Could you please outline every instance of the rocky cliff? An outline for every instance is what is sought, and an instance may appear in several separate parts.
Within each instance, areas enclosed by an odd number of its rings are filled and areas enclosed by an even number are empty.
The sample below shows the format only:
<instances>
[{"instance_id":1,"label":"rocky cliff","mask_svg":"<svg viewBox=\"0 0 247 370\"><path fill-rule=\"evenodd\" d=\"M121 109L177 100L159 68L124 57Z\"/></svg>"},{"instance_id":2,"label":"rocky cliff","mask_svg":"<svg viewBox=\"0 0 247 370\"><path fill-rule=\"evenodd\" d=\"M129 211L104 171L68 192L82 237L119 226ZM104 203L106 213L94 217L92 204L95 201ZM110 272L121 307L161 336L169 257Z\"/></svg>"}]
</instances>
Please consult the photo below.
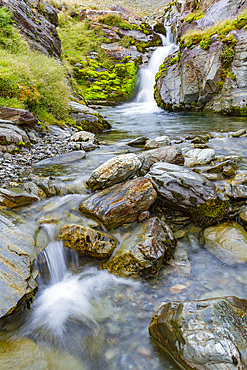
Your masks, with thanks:
<instances>
[{"instance_id":1,"label":"rocky cliff","mask_svg":"<svg viewBox=\"0 0 247 370\"><path fill-rule=\"evenodd\" d=\"M44 1L32 0L33 1L25 0L0 0L0 7L4 6L12 11L17 26L28 42L30 46L46 54L59 58L61 53L61 43L56 28L58 25L58 19L57 14L54 8Z\"/></svg>"},{"instance_id":2,"label":"rocky cliff","mask_svg":"<svg viewBox=\"0 0 247 370\"><path fill-rule=\"evenodd\" d=\"M196 110L211 111L221 113L247 115L246 103L247 99L247 31L246 27L247 21L247 1L239 0L235 1L225 0L211 1L179 0L170 4L166 9L164 16L165 23L173 28L179 48L177 54L169 56L164 62L156 78L155 93L155 99L160 107L170 110Z\"/></svg>"}]
</instances>

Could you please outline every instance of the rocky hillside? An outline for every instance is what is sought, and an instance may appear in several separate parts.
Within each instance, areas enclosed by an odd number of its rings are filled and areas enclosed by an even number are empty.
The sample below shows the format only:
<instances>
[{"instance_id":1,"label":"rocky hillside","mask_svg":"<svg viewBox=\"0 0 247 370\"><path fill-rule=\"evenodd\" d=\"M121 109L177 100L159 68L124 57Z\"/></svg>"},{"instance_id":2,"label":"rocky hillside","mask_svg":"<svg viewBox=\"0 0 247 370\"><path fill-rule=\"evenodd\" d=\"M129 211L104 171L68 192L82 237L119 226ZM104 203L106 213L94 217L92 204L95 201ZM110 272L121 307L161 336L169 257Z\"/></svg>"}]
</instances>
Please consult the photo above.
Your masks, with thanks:
<instances>
[{"instance_id":1,"label":"rocky hillside","mask_svg":"<svg viewBox=\"0 0 247 370\"><path fill-rule=\"evenodd\" d=\"M164 62L156 78L155 97L158 105L164 109L173 110L200 110L228 114L247 115L246 103L247 99L247 63L246 59L247 21L247 2L243 0L231 1L227 0L211 1L205 0L199 1L179 0L172 3L167 7L163 18L166 24L172 26L179 48L177 54L168 57Z\"/></svg>"}]
</instances>

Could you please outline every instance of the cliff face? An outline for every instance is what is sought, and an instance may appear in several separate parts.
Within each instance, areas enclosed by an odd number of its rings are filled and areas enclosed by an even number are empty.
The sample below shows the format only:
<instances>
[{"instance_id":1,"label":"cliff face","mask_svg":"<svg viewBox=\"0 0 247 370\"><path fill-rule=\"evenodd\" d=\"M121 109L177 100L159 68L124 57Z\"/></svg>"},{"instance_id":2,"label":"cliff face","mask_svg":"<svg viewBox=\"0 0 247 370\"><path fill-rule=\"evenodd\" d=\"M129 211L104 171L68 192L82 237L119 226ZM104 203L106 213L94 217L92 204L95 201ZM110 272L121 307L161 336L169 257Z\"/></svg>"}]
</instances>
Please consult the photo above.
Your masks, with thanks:
<instances>
[{"instance_id":1,"label":"cliff face","mask_svg":"<svg viewBox=\"0 0 247 370\"><path fill-rule=\"evenodd\" d=\"M0 7L4 6L12 11L17 26L28 42L30 46L46 54L59 58L61 53L61 43L58 36L56 28L58 25L58 19L54 8L45 2L40 2L37 0L0 0Z\"/></svg>"},{"instance_id":2,"label":"cliff face","mask_svg":"<svg viewBox=\"0 0 247 370\"><path fill-rule=\"evenodd\" d=\"M233 2L229 0L210 1L202 0L199 5L194 1L189 0L182 3L178 0L176 4L167 9L164 20L173 27L177 40L180 44L179 54L168 57L164 62L156 79L155 98L160 107L170 110L200 110L231 114L247 114L247 31L245 26L247 22L247 14L243 13L247 6L247 2L239 0Z\"/></svg>"}]
</instances>

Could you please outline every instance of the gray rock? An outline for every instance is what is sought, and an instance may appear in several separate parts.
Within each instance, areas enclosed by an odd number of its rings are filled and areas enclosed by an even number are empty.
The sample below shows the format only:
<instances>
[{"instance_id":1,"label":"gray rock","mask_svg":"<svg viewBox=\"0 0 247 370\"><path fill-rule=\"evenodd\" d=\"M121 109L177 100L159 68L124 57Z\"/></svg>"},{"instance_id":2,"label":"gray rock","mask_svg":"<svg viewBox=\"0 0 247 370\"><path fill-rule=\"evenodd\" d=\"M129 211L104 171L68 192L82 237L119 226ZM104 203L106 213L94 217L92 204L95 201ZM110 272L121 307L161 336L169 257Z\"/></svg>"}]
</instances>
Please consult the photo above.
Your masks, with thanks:
<instances>
[{"instance_id":1,"label":"gray rock","mask_svg":"<svg viewBox=\"0 0 247 370\"><path fill-rule=\"evenodd\" d=\"M215 157L215 153L214 149L193 149L185 152L184 154L185 162L185 166L189 167L193 167L199 165L204 165L211 162Z\"/></svg>"},{"instance_id":2,"label":"gray rock","mask_svg":"<svg viewBox=\"0 0 247 370\"><path fill-rule=\"evenodd\" d=\"M33 166L38 167L52 165L64 164L71 163L78 160L84 159L86 154L84 150L79 150L77 151L60 155L45 159L41 161L34 163Z\"/></svg>"},{"instance_id":3,"label":"gray rock","mask_svg":"<svg viewBox=\"0 0 247 370\"><path fill-rule=\"evenodd\" d=\"M229 221L212 227L206 228L204 231L205 247L218 258L224 262L228 264L245 263L247 262L247 233L242 226L237 223L233 221Z\"/></svg>"},{"instance_id":4,"label":"gray rock","mask_svg":"<svg viewBox=\"0 0 247 370\"><path fill-rule=\"evenodd\" d=\"M174 301L163 305L155 314L149 326L149 332L151 336L158 344L164 352L172 357L181 368L188 369L211 370L217 369L222 370L243 369L247 368L247 356L246 354L247 342L245 333L247 329L247 300L234 297L227 297L214 299L180 302Z\"/></svg>"},{"instance_id":5,"label":"gray rock","mask_svg":"<svg viewBox=\"0 0 247 370\"><path fill-rule=\"evenodd\" d=\"M226 194L228 196L231 198L238 199L246 199L247 197L247 174L245 173L241 173L239 174L238 174L233 178L219 184L220 187Z\"/></svg>"},{"instance_id":6,"label":"gray rock","mask_svg":"<svg viewBox=\"0 0 247 370\"><path fill-rule=\"evenodd\" d=\"M81 142L88 142L94 144L98 144L98 140L96 138L95 134L89 132L83 131L78 131L80 132L76 132L70 139L70 141Z\"/></svg>"},{"instance_id":7,"label":"gray rock","mask_svg":"<svg viewBox=\"0 0 247 370\"><path fill-rule=\"evenodd\" d=\"M140 169L139 172L141 175L145 175L153 164L159 162L164 162L182 165L184 164L184 157L183 157L181 149L175 146L166 146L168 147L164 147L147 151L145 151L138 155L138 157L142 164Z\"/></svg>"},{"instance_id":8,"label":"gray rock","mask_svg":"<svg viewBox=\"0 0 247 370\"><path fill-rule=\"evenodd\" d=\"M127 145L135 147L143 147L148 139L149 138L142 136L144 137L139 137L134 139L127 143Z\"/></svg>"},{"instance_id":9,"label":"gray rock","mask_svg":"<svg viewBox=\"0 0 247 370\"><path fill-rule=\"evenodd\" d=\"M130 228L129 232L130 236L126 239L125 239L116 253L111 259L101 265L102 268L107 269L114 274L124 276L135 276L150 277L156 275L159 271L163 263L172 257L176 243L175 239L169 227L162 221L157 218L152 218L139 225L133 229Z\"/></svg>"},{"instance_id":10,"label":"gray rock","mask_svg":"<svg viewBox=\"0 0 247 370\"><path fill-rule=\"evenodd\" d=\"M151 178L155 189L168 207L171 207L183 210L189 212L198 221L202 223L208 224L216 222L226 216L229 208L228 198L211 182L204 177L194 172L183 167L167 163L157 163L152 166L146 177Z\"/></svg>"},{"instance_id":11,"label":"gray rock","mask_svg":"<svg viewBox=\"0 0 247 370\"><path fill-rule=\"evenodd\" d=\"M241 129L237 131L232 133L231 136L234 137L239 137L245 134L246 133L246 129Z\"/></svg>"},{"instance_id":12,"label":"gray rock","mask_svg":"<svg viewBox=\"0 0 247 370\"><path fill-rule=\"evenodd\" d=\"M12 208L24 206L31 204L39 199L36 195L32 194L29 193L20 188L14 187L16 188L3 189L5 188L0 188L0 204L10 208Z\"/></svg>"},{"instance_id":13,"label":"gray rock","mask_svg":"<svg viewBox=\"0 0 247 370\"><path fill-rule=\"evenodd\" d=\"M131 153L129 154L125 154L114 157L109 160L94 170L92 174L86 183L93 191L111 186L115 184L123 181L133 176L141 166L141 162L135 154Z\"/></svg>"}]
</instances>

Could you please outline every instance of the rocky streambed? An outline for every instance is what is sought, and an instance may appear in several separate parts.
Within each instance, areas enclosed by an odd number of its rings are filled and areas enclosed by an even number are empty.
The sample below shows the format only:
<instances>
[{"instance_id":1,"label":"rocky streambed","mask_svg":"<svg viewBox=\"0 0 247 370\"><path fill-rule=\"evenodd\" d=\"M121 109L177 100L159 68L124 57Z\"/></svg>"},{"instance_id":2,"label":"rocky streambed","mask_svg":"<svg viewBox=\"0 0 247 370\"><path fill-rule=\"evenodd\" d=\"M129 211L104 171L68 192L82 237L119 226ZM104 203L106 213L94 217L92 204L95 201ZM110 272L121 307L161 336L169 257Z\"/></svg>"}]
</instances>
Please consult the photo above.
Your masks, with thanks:
<instances>
[{"instance_id":1,"label":"rocky streambed","mask_svg":"<svg viewBox=\"0 0 247 370\"><path fill-rule=\"evenodd\" d=\"M246 250L247 246L246 217L247 178L246 153L246 122L242 120L215 116L167 113L157 110L147 113L133 113L133 105L101 110L103 115L114 126L111 132L95 135L90 133L52 127L43 138L42 131L6 122L2 129L23 130L29 141L18 153L2 152L2 162L7 167L13 165L12 171L6 171L1 190L1 300L0 363L3 369L10 365L25 369L33 366L33 352L37 353L36 368L62 368L72 364L74 369L130 369L175 369L178 363L182 368L216 369L246 368ZM32 162L21 162L18 158L31 158ZM26 136L22 134L23 143Z\"/></svg>"}]
</instances>

